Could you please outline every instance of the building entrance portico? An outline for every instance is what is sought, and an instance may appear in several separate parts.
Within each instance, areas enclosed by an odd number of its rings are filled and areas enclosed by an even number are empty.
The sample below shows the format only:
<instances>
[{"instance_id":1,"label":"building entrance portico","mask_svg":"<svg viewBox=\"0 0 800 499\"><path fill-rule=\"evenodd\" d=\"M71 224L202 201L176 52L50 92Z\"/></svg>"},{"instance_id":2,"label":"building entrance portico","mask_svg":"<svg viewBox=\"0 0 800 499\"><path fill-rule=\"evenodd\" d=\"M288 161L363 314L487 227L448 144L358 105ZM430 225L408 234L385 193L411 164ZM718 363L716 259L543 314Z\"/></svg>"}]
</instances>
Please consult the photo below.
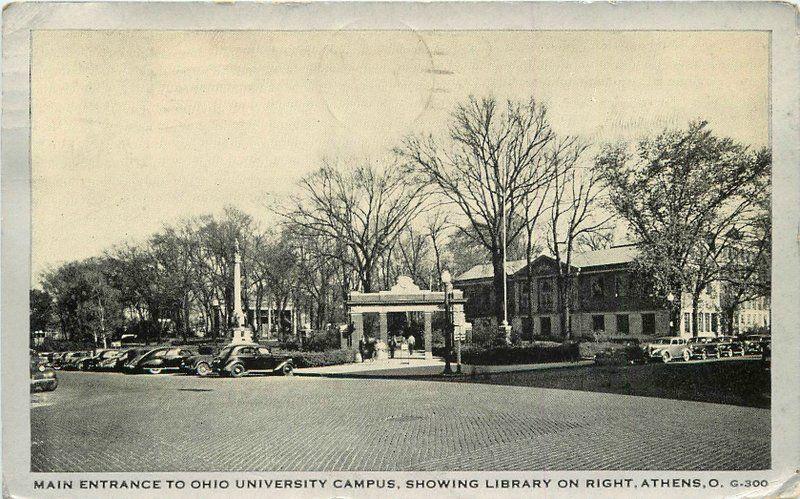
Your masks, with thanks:
<instances>
[{"instance_id":1,"label":"building entrance portico","mask_svg":"<svg viewBox=\"0 0 800 499\"><path fill-rule=\"evenodd\" d=\"M422 314L425 354L426 358L432 358L432 335L433 313L438 312L445 312L445 291L437 291L421 290L408 276L399 276L396 284L390 290L371 293L351 292L347 302L352 334L351 341L353 345L357 344L364 335L364 315L370 313L378 313L378 339L384 343L388 343L389 331L389 313L396 313L418 312ZM461 290L453 290L450 299L452 317L454 324L463 324L465 320L464 315L464 305L465 301ZM347 338L341 338L343 348L347 346Z\"/></svg>"}]
</instances>

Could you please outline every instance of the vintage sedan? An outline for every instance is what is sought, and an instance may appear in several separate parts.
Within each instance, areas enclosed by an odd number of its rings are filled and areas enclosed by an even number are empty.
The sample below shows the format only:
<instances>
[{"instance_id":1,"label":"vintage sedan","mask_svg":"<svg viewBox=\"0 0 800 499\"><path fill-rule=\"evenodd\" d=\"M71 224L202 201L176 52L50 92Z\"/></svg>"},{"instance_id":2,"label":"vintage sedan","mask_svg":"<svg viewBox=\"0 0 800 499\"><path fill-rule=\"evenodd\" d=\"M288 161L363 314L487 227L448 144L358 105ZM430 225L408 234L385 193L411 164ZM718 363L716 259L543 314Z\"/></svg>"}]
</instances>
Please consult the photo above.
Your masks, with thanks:
<instances>
[{"instance_id":1,"label":"vintage sedan","mask_svg":"<svg viewBox=\"0 0 800 499\"><path fill-rule=\"evenodd\" d=\"M159 374L166 371L178 371L182 362L187 358L194 354L192 351L176 347L162 347L147 351L147 352L135 358L124 365L124 372L132 374L137 373L142 373Z\"/></svg>"},{"instance_id":2,"label":"vintage sedan","mask_svg":"<svg viewBox=\"0 0 800 499\"><path fill-rule=\"evenodd\" d=\"M745 355L745 348L742 342L737 338L733 336L720 336L717 338L719 353L720 351L721 356L730 357L737 355L741 356Z\"/></svg>"},{"instance_id":3,"label":"vintage sedan","mask_svg":"<svg viewBox=\"0 0 800 499\"><path fill-rule=\"evenodd\" d=\"M79 363L86 359L90 358L93 354L89 351L76 351L67 353L62 359L60 363L60 368L63 370L79 370Z\"/></svg>"},{"instance_id":4,"label":"vintage sedan","mask_svg":"<svg viewBox=\"0 0 800 499\"><path fill-rule=\"evenodd\" d=\"M50 365L55 369L60 369L62 365L64 359L69 352L57 352L52 355Z\"/></svg>"},{"instance_id":5,"label":"vintage sedan","mask_svg":"<svg viewBox=\"0 0 800 499\"><path fill-rule=\"evenodd\" d=\"M763 369L771 369L771 342L768 336L767 339L762 342L761 349L761 364Z\"/></svg>"},{"instance_id":6,"label":"vintage sedan","mask_svg":"<svg viewBox=\"0 0 800 499\"><path fill-rule=\"evenodd\" d=\"M108 358L99 362L97 369L107 371L122 371L125 364L137 357L151 350L146 348L124 348L119 350L116 356Z\"/></svg>"},{"instance_id":7,"label":"vintage sedan","mask_svg":"<svg viewBox=\"0 0 800 499\"><path fill-rule=\"evenodd\" d=\"M658 337L646 345L645 350L650 359L658 359L666 363L678 358L685 358L688 350L687 339L682 337Z\"/></svg>"},{"instance_id":8,"label":"vintage sedan","mask_svg":"<svg viewBox=\"0 0 800 499\"><path fill-rule=\"evenodd\" d=\"M197 354L184 359L179 369L186 374L196 374L202 377L205 377L213 373L211 366L218 349L214 346L200 346L198 350Z\"/></svg>"},{"instance_id":9,"label":"vintage sedan","mask_svg":"<svg viewBox=\"0 0 800 499\"><path fill-rule=\"evenodd\" d=\"M721 355L718 347L717 338L700 336L687 339L687 348L683 353L683 360L688 361L694 358L699 358L704 360L711 357L720 358Z\"/></svg>"},{"instance_id":10,"label":"vintage sedan","mask_svg":"<svg viewBox=\"0 0 800 499\"><path fill-rule=\"evenodd\" d=\"M770 336L766 335L748 335L743 338L742 341L744 348L745 353L749 355L757 355L762 353L762 345L766 339L766 341L770 341Z\"/></svg>"},{"instance_id":11,"label":"vintage sedan","mask_svg":"<svg viewBox=\"0 0 800 499\"><path fill-rule=\"evenodd\" d=\"M79 370L98 370L101 362L115 358L120 354L119 350L113 349L103 349L97 351L95 355L82 359L77 362L77 366Z\"/></svg>"},{"instance_id":12,"label":"vintage sedan","mask_svg":"<svg viewBox=\"0 0 800 499\"><path fill-rule=\"evenodd\" d=\"M34 356L31 356L30 365L30 390L34 392L37 391L52 391L56 389L58 385L58 379L55 370Z\"/></svg>"},{"instance_id":13,"label":"vintage sedan","mask_svg":"<svg viewBox=\"0 0 800 499\"><path fill-rule=\"evenodd\" d=\"M257 344L240 344L238 345L230 345L222 349L218 356L214 358L211 366L213 371L223 376L239 377L253 373L279 373L285 375L292 375L294 370L293 358L286 356L273 355L268 348Z\"/></svg>"}]
</instances>

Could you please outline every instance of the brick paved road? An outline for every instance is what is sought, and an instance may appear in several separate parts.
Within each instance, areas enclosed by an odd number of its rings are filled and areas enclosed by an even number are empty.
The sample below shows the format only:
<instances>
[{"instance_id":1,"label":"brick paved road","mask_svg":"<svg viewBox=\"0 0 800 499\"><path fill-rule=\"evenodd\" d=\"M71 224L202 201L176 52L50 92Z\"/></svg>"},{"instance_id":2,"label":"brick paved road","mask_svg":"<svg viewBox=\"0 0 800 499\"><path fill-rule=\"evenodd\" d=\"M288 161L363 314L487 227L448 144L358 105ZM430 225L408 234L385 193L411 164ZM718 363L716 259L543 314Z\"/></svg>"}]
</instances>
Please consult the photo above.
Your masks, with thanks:
<instances>
[{"instance_id":1,"label":"brick paved road","mask_svg":"<svg viewBox=\"0 0 800 499\"><path fill-rule=\"evenodd\" d=\"M766 409L542 388L397 379L351 379L266 377L239 379L205 379L175 375L137 376L99 373L63 372L57 392L32 395L32 471L171 471L402 470L687 469L764 469L769 467L770 412Z\"/></svg>"}]
</instances>

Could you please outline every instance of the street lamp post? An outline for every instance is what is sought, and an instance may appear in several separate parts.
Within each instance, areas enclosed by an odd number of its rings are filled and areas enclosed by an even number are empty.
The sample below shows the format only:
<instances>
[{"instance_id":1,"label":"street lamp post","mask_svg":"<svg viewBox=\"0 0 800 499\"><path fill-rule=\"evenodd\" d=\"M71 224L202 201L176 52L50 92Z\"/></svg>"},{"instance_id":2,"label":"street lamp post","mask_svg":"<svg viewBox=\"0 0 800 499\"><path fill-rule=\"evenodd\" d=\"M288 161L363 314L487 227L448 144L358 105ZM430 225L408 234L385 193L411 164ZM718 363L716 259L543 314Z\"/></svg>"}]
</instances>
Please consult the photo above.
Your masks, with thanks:
<instances>
[{"instance_id":1,"label":"street lamp post","mask_svg":"<svg viewBox=\"0 0 800 499\"><path fill-rule=\"evenodd\" d=\"M219 300L215 297L212 301L212 308L214 312L212 323L212 327L214 339L215 343L219 338L220 320L220 304Z\"/></svg>"},{"instance_id":2,"label":"street lamp post","mask_svg":"<svg viewBox=\"0 0 800 499\"><path fill-rule=\"evenodd\" d=\"M452 374L451 359L453 341L453 333L451 309L452 278L448 270L444 270L441 276L441 280L444 285L444 303L446 319L445 334L445 363L444 374Z\"/></svg>"},{"instance_id":3,"label":"street lamp post","mask_svg":"<svg viewBox=\"0 0 800 499\"><path fill-rule=\"evenodd\" d=\"M670 321L669 325L670 327L670 334L675 335L677 329L674 320L674 306L675 296L671 291L666 298L669 303L669 307Z\"/></svg>"}]
</instances>

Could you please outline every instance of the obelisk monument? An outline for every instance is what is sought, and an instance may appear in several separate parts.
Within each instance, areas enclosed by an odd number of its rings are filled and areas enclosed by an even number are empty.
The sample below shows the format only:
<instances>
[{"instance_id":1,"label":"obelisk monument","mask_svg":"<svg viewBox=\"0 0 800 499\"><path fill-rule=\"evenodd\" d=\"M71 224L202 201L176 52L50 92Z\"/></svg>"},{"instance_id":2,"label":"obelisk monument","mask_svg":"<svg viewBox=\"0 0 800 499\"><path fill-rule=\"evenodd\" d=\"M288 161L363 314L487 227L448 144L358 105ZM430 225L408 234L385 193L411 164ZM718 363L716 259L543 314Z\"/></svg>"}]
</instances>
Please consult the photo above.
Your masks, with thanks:
<instances>
[{"instance_id":1,"label":"obelisk monument","mask_svg":"<svg viewBox=\"0 0 800 499\"><path fill-rule=\"evenodd\" d=\"M234 310L233 310L235 325L233 332L232 343L252 343L252 332L249 327L245 327L245 317L242 307L241 266L241 257L238 239L235 243L234 266Z\"/></svg>"}]
</instances>

